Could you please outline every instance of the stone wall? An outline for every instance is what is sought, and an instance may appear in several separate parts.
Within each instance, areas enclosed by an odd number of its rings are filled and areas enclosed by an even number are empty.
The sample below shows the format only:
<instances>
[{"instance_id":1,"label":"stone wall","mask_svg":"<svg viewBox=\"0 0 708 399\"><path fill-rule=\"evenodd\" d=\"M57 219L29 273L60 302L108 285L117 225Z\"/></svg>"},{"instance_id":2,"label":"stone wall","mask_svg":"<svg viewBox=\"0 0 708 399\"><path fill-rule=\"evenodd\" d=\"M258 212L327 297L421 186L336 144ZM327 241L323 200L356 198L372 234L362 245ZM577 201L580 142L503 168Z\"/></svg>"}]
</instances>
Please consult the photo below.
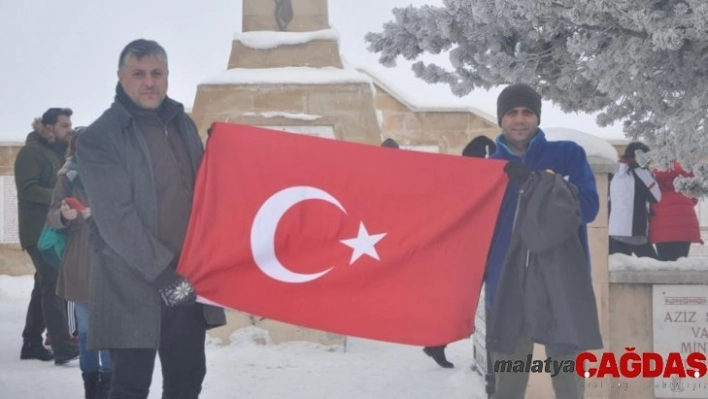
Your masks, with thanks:
<instances>
[{"instance_id":1,"label":"stone wall","mask_svg":"<svg viewBox=\"0 0 708 399\"><path fill-rule=\"evenodd\" d=\"M342 64L340 56L337 42L332 40L315 40L303 43L278 47L273 49L254 49L246 46L238 40L234 40L232 44L232 49L228 65L228 69L237 68L263 68L264 65L274 68L286 67L295 65L313 67L327 67L329 66L341 68Z\"/></svg>"},{"instance_id":2,"label":"stone wall","mask_svg":"<svg viewBox=\"0 0 708 399\"><path fill-rule=\"evenodd\" d=\"M433 145L439 146L440 152L459 155L470 140L479 135L486 135L494 140L499 133L499 127L494 123L468 110L462 109L439 110L431 109L419 109L396 98L384 87L377 83L375 104L381 124L382 134L387 137L391 137L402 145L414 145L418 146Z\"/></svg>"},{"instance_id":3,"label":"stone wall","mask_svg":"<svg viewBox=\"0 0 708 399\"><path fill-rule=\"evenodd\" d=\"M0 242L0 275L9 275L14 276L31 274L34 273L34 268L29 257L21 248L18 242L19 238L15 237L14 239ZM0 143L0 178L4 179L3 184L14 185L14 168L14 164L17 154L22 147L22 143ZM16 218L17 214L16 203L16 198L5 198L5 195L17 196L13 186L6 188L5 193L0 192L0 201L4 201L1 207L3 214L3 221L6 218ZM1 236L6 236L3 231ZM0 226L0 228L5 228L5 226Z\"/></svg>"},{"instance_id":4,"label":"stone wall","mask_svg":"<svg viewBox=\"0 0 708 399\"><path fill-rule=\"evenodd\" d=\"M372 85L364 83L337 84L311 85L199 85L192 114L202 136L206 139L206 131L212 122L219 121L263 126L282 125L316 125L333 127L336 138L357 142L378 144L381 136L374 109Z\"/></svg>"}]
</instances>

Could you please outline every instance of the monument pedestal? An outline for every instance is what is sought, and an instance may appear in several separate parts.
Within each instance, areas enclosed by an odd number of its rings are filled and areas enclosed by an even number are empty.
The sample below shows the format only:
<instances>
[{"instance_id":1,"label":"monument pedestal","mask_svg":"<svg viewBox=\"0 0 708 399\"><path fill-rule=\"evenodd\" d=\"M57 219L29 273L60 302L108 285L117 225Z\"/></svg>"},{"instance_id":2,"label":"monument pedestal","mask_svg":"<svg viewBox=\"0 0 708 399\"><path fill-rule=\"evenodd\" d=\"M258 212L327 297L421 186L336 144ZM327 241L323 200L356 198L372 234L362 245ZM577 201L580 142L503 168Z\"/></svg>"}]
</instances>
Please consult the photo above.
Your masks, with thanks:
<instances>
[{"instance_id":1,"label":"monument pedestal","mask_svg":"<svg viewBox=\"0 0 708 399\"><path fill-rule=\"evenodd\" d=\"M374 105L374 86L370 77L354 69L344 68L340 57L337 33L329 27L327 0L279 1L243 0L243 33L235 34L226 72L200 83L191 114L204 140L208 128L215 121L238 123L316 136L378 145L381 141L381 133ZM218 329L210 330L209 335L228 343L231 335L237 329L255 325L268 331L274 343L297 340L304 340L329 345L346 345L346 337L266 319L230 309L227 313L227 325Z\"/></svg>"}]
</instances>

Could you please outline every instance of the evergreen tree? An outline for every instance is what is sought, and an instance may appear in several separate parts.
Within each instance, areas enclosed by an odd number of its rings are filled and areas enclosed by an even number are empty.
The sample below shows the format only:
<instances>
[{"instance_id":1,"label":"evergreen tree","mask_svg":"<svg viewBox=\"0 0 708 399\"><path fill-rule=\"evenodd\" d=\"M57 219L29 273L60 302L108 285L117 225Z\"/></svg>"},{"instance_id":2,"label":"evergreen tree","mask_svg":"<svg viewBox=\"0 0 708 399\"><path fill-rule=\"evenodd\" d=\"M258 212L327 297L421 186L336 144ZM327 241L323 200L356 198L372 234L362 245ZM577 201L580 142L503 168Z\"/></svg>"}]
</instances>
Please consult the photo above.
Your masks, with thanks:
<instances>
[{"instance_id":1,"label":"evergreen tree","mask_svg":"<svg viewBox=\"0 0 708 399\"><path fill-rule=\"evenodd\" d=\"M464 96L472 90L517 82L526 82L537 88L544 98L552 101L566 111L599 112L598 125L604 126L622 120L626 137L643 140L652 146L654 158L661 168L667 168L675 158L697 175L691 179L677 179L676 186L691 196L708 195L708 138L706 134L706 115L708 108L708 0L444 0L442 6L405 7L393 9L394 20L384 24L382 32L366 34L370 51L379 53L382 65L394 66L398 56L413 61L425 53L449 54L450 64L447 68L418 61L412 66L416 76L428 82L449 84L454 95Z\"/></svg>"}]
</instances>

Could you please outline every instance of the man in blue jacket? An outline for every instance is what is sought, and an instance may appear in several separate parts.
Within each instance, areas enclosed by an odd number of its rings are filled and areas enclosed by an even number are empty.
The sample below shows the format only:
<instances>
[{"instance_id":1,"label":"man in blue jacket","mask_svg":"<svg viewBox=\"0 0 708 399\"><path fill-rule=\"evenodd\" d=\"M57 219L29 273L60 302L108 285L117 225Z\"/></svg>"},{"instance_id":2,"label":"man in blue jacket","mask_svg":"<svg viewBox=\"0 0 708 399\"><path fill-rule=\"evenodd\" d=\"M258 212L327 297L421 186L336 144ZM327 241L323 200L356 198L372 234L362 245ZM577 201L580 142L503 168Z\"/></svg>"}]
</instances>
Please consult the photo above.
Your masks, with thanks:
<instances>
[{"instance_id":1,"label":"man in blue jacket","mask_svg":"<svg viewBox=\"0 0 708 399\"><path fill-rule=\"evenodd\" d=\"M496 293L497 286L506 254L510 244L520 187L533 171L550 170L564 177L578 188L581 202L582 224L577 233L589 259L589 253L587 231L586 225L596 218L599 208L599 202L595 179L587 160L585 152L577 143L569 141L547 141L544 132L539 128L541 111L541 96L532 88L525 84L515 84L505 88L500 94L497 101L497 118L503 133L497 138L497 151L489 158L510 160L506 168L510 181L502 203L488 258L485 277L486 289L485 293L487 309L491 309ZM495 399L516 398L524 398L529 373L496 372L496 386ZM556 397L583 397L584 385L568 373L562 373L552 379ZM529 339L522 338L513 354L492 354L493 359L517 359L526 361L527 355L533 353L533 342Z\"/></svg>"}]
</instances>

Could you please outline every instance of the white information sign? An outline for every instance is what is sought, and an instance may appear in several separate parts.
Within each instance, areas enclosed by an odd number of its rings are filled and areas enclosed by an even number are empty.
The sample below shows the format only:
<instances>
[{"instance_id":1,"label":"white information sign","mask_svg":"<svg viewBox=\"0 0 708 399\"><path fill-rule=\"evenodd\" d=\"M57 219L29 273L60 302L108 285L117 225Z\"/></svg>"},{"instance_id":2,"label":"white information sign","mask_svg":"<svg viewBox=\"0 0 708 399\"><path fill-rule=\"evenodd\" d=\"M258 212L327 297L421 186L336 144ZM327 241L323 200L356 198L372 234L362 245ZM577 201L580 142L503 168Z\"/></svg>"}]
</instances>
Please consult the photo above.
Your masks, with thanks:
<instances>
[{"instance_id":1,"label":"white information sign","mask_svg":"<svg viewBox=\"0 0 708 399\"><path fill-rule=\"evenodd\" d=\"M17 195L14 176L0 176L0 193L2 196L2 201L0 201L0 244L14 244L19 243L17 204Z\"/></svg>"},{"instance_id":2,"label":"white information sign","mask_svg":"<svg viewBox=\"0 0 708 399\"><path fill-rule=\"evenodd\" d=\"M687 355L694 352L708 353L708 285L653 285L653 342L654 352L662 356L666 360L670 352L678 352L684 360L684 367ZM698 379L693 377L681 378L655 378L654 390L656 398L708 398L708 375Z\"/></svg>"}]
</instances>

